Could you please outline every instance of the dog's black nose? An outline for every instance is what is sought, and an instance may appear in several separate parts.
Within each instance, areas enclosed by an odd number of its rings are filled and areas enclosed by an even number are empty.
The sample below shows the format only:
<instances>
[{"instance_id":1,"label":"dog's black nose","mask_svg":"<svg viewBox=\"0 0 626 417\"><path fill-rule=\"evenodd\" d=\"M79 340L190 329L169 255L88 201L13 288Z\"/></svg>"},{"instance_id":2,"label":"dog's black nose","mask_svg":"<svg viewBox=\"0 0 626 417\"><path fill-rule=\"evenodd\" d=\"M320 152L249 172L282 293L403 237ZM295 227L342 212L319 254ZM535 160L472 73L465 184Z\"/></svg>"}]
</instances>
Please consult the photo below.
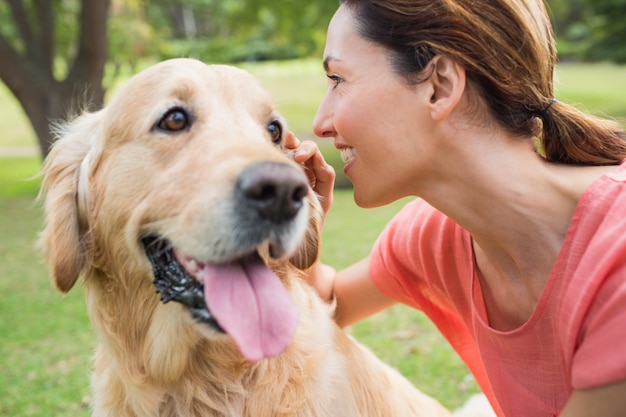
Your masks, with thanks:
<instances>
[{"instance_id":1,"label":"dog's black nose","mask_svg":"<svg viewBox=\"0 0 626 417\"><path fill-rule=\"evenodd\" d=\"M303 205L304 198L308 193L308 179L302 171L288 164L271 162L260 162L247 167L240 176L237 183L237 195L241 203L257 211L261 217L277 223L291 219L296 215Z\"/></svg>"}]
</instances>

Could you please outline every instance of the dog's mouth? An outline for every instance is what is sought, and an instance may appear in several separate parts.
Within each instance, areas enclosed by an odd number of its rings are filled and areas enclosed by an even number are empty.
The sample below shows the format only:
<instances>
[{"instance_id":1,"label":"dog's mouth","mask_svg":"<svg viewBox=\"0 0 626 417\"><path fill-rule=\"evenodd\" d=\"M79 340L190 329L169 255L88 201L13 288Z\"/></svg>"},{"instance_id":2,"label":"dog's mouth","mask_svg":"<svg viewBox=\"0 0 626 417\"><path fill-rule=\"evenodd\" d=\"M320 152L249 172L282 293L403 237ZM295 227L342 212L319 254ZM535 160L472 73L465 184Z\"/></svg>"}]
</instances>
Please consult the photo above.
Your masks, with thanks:
<instances>
[{"instance_id":1,"label":"dog's mouth","mask_svg":"<svg viewBox=\"0 0 626 417\"><path fill-rule=\"evenodd\" d=\"M267 266L256 251L234 261L218 265L200 262L184 255L166 240L156 236L143 237L142 242L153 269L155 287L163 303L174 301L187 306L193 318L199 322L212 326L216 330L227 333L235 342L241 354L248 360L255 361L281 353L291 341L298 321L298 308L281 281Z\"/></svg>"},{"instance_id":2,"label":"dog's mouth","mask_svg":"<svg viewBox=\"0 0 626 417\"><path fill-rule=\"evenodd\" d=\"M197 280L189 275L177 260L173 250L167 241L158 238L153 235L142 239L147 256L152 266L154 278L153 283L160 296L160 300L164 303L172 301L178 302L188 307L193 318L198 321L210 325L220 332L224 331L208 309L204 297L203 285Z\"/></svg>"}]
</instances>

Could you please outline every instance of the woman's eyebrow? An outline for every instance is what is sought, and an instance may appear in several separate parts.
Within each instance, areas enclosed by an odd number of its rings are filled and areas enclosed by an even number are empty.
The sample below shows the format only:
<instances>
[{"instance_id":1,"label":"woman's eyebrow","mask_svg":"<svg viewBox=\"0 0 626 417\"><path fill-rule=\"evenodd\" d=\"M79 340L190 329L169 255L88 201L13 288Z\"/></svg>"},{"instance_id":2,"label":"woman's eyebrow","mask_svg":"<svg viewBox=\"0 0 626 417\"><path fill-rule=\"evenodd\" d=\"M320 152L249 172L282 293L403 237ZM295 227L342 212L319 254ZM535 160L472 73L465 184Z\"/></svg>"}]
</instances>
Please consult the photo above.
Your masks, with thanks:
<instances>
[{"instance_id":1,"label":"woman's eyebrow","mask_svg":"<svg viewBox=\"0 0 626 417\"><path fill-rule=\"evenodd\" d=\"M327 55L329 56L326 56L323 62L323 66L326 72L329 72L329 63L333 61L341 61L331 55Z\"/></svg>"}]
</instances>

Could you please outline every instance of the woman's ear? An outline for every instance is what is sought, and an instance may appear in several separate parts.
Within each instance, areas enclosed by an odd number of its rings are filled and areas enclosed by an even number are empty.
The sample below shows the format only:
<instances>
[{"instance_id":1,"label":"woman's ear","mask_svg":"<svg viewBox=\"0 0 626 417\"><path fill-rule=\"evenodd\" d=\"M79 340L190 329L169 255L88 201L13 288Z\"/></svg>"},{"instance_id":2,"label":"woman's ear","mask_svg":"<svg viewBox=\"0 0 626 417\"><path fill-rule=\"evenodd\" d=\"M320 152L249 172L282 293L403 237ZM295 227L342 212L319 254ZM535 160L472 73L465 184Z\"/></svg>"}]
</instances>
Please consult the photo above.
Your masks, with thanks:
<instances>
[{"instance_id":1,"label":"woman's ear","mask_svg":"<svg viewBox=\"0 0 626 417\"><path fill-rule=\"evenodd\" d=\"M431 114L433 119L439 121L445 119L456 107L460 101L465 91L466 81L466 75L464 67L452 59L439 55L432 60L433 72L429 80L432 84L432 93L430 98Z\"/></svg>"}]
</instances>

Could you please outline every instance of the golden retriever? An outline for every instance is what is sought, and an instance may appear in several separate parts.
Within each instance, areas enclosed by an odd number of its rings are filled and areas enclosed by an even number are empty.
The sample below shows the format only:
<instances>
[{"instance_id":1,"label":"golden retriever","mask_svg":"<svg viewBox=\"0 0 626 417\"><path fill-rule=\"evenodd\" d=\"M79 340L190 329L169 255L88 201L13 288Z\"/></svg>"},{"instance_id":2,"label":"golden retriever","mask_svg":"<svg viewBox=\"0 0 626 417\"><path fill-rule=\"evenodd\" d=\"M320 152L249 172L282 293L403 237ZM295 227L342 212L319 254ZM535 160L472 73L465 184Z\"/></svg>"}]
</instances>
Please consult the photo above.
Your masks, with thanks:
<instances>
[{"instance_id":1,"label":"golden retriever","mask_svg":"<svg viewBox=\"0 0 626 417\"><path fill-rule=\"evenodd\" d=\"M412 387L407 381L334 325L332 307L321 301L299 273L318 257L319 202L310 188L304 170L280 149L286 126L257 80L241 69L183 59L162 62L134 76L102 111L85 114L58 129L58 139L44 164L42 194L45 198L46 225L40 237L56 288L65 293L83 276L89 316L98 336L92 380L92 415L99 416L238 416L258 417L281 416L372 416L425 417L450 415L438 402Z\"/></svg>"}]
</instances>

